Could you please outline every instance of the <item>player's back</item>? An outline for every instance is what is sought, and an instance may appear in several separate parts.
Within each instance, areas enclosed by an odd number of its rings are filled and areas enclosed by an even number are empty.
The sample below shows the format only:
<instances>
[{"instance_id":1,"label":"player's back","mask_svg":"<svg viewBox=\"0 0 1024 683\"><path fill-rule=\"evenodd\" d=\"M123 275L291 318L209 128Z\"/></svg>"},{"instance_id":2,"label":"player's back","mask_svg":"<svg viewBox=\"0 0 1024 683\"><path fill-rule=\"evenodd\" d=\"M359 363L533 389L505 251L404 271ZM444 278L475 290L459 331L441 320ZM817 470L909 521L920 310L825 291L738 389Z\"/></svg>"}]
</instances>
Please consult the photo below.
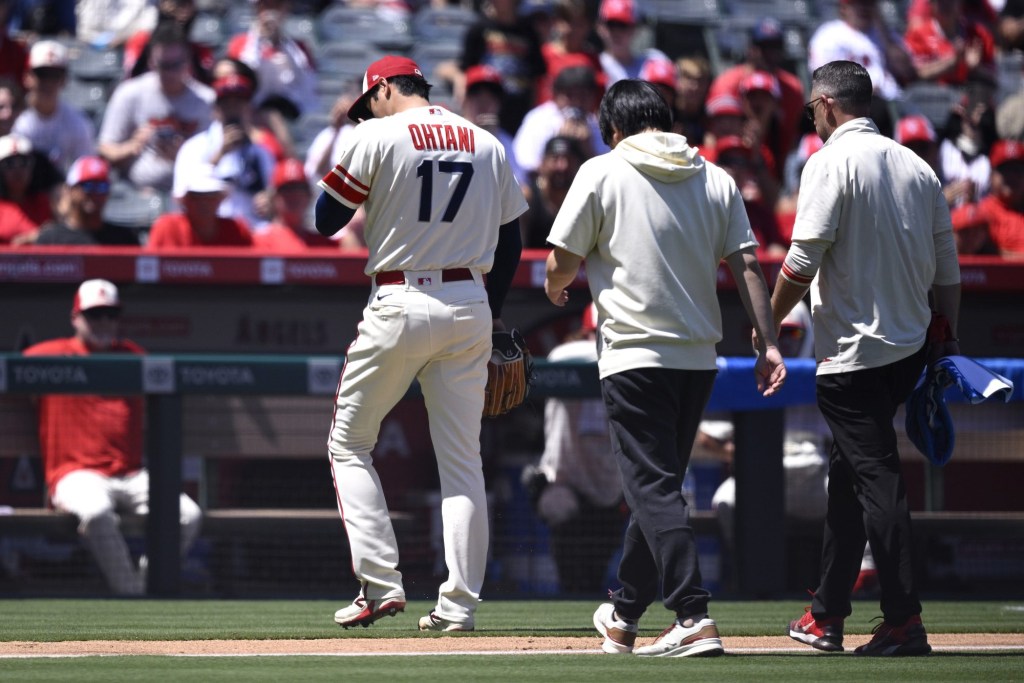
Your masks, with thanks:
<instances>
[{"instance_id":1,"label":"player's back","mask_svg":"<svg viewBox=\"0 0 1024 683\"><path fill-rule=\"evenodd\" d=\"M489 133L442 107L428 106L407 110L385 118L366 121L357 128L366 159L355 158L347 171L369 187L366 200L367 222L365 236L370 256L367 271L398 270L425 270L466 267L490 270L499 227L519 215L524 203L500 143Z\"/></svg>"}]
</instances>

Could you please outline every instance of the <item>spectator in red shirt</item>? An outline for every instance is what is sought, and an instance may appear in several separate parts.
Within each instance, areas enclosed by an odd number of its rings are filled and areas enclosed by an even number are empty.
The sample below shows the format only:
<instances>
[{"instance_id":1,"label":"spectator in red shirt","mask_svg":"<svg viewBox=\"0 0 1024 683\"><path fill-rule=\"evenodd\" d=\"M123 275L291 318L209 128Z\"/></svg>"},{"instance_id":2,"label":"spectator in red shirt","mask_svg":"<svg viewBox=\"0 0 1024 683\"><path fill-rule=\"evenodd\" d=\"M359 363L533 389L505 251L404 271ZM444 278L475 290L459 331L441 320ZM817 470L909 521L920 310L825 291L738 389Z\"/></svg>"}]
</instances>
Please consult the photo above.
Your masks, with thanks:
<instances>
[{"instance_id":1,"label":"spectator in red shirt","mask_svg":"<svg viewBox=\"0 0 1024 683\"><path fill-rule=\"evenodd\" d=\"M217 209L229 190L228 183L213 176L210 171L198 168L188 181L185 194L181 199L183 213L167 213L157 218L150 231L147 250L169 250L196 247L252 247L252 237L248 227L235 218L217 216Z\"/></svg>"},{"instance_id":2,"label":"spectator in red shirt","mask_svg":"<svg viewBox=\"0 0 1024 683\"><path fill-rule=\"evenodd\" d=\"M994 145L990 156L992 168L991 193L979 202L960 207L952 212L952 220L959 253L997 253L1008 259L1024 260L1024 142L1001 139Z\"/></svg>"},{"instance_id":3,"label":"spectator in red shirt","mask_svg":"<svg viewBox=\"0 0 1024 683\"><path fill-rule=\"evenodd\" d=\"M148 513L149 477L142 464L144 404L141 396L77 395L45 394L38 399L40 449L50 498L55 507L75 515L79 520L79 534L99 566L111 590L117 595L142 595L145 589L144 557L136 567L119 527L118 512ZM42 342L24 350L25 356L83 356L107 353L143 354L144 350L133 342L119 337L121 303L116 285L104 280L87 280L78 289L70 315L75 336ZM179 505L180 512L182 558L200 531L201 509L187 495L181 494Z\"/></svg>"},{"instance_id":4,"label":"spectator in red shirt","mask_svg":"<svg viewBox=\"0 0 1024 683\"><path fill-rule=\"evenodd\" d=\"M710 160L723 169L733 178L740 191L752 230L759 243L757 250L758 256L785 256L788 247L780 237L778 223L775 216L773 204L766 201L765 192L759 180L757 156L748 144L742 138L735 136L727 136L717 140L713 156Z\"/></svg>"},{"instance_id":5,"label":"spectator in red shirt","mask_svg":"<svg viewBox=\"0 0 1024 683\"><path fill-rule=\"evenodd\" d=\"M297 159L286 159L276 164L271 181L272 193L273 218L271 224L253 236L254 246L259 249L280 254L304 252L311 248L319 247L338 248L338 243L310 229L307 219L312 197L312 192L305 174L303 163Z\"/></svg>"},{"instance_id":6,"label":"spectator in red shirt","mask_svg":"<svg viewBox=\"0 0 1024 683\"><path fill-rule=\"evenodd\" d=\"M805 98L803 86L798 77L782 68L784 53L784 42L781 24L773 17L765 17L752 30L745 60L739 64L723 71L712 83L708 95L708 101L720 95L741 96L741 84L746 77L755 72L766 72L777 80L779 116L778 147L781 153L780 162L794 145L798 137Z\"/></svg>"},{"instance_id":7,"label":"spectator in red shirt","mask_svg":"<svg viewBox=\"0 0 1024 683\"><path fill-rule=\"evenodd\" d=\"M928 20L918 21L906 31L905 40L918 78L950 85L961 85L969 80L980 81L995 84L995 49L993 36L987 28L965 17L962 0L929 0L933 16Z\"/></svg>"}]
</instances>

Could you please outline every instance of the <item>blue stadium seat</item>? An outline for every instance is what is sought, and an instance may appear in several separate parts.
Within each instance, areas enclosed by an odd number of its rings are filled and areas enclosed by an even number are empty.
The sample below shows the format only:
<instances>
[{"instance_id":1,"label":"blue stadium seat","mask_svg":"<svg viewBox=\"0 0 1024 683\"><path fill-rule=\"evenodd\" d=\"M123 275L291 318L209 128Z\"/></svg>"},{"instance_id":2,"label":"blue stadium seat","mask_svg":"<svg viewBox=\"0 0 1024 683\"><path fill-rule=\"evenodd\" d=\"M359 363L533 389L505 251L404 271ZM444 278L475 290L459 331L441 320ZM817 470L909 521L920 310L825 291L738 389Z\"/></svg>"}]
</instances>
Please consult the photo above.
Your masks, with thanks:
<instances>
[{"instance_id":1,"label":"blue stadium seat","mask_svg":"<svg viewBox=\"0 0 1024 683\"><path fill-rule=\"evenodd\" d=\"M333 5L321 13L317 21L320 42L333 43L345 41L369 42L384 50L404 52L414 43L408 21L379 14L375 9Z\"/></svg>"},{"instance_id":2,"label":"blue stadium seat","mask_svg":"<svg viewBox=\"0 0 1024 683\"><path fill-rule=\"evenodd\" d=\"M219 48L228 37L225 33L224 21L218 16L210 13L201 13L196 16L189 30L189 41L213 48Z\"/></svg>"},{"instance_id":3,"label":"blue stadium seat","mask_svg":"<svg viewBox=\"0 0 1024 683\"><path fill-rule=\"evenodd\" d=\"M921 114L931 122L936 131L944 128L952 108L962 95L960 88L932 82L918 82L908 85L904 90L905 114Z\"/></svg>"},{"instance_id":4,"label":"blue stadium seat","mask_svg":"<svg viewBox=\"0 0 1024 683\"><path fill-rule=\"evenodd\" d=\"M137 189L129 183L122 181L117 181L112 184L110 193L102 215L104 219L113 224L134 229L140 231L147 231L158 216L168 210L169 200L166 195Z\"/></svg>"},{"instance_id":5,"label":"blue stadium seat","mask_svg":"<svg viewBox=\"0 0 1024 683\"><path fill-rule=\"evenodd\" d=\"M78 80L93 81L99 81L109 83L120 80L123 74L123 67L121 55L118 50L106 49L98 49L80 43L77 45L69 47L69 63L68 68L70 77Z\"/></svg>"},{"instance_id":6,"label":"blue stadium seat","mask_svg":"<svg viewBox=\"0 0 1024 683\"><path fill-rule=\"evenodd\" d=\"M454 42L461 43L467 30L480 19L480 15L469 9L458 7L449 6L440 8L424 7L417 12L413 20L413 34L416 40Z\"/></svg>"},{"instance_id":7,"label":"blue stadium seat","mask_svg":"<svg viewBox=\"0 0 1024 683\"><path fill-rule=\"evenodd\" d=\"M386 54L383 50L371 43L349 40L342 40L325 43L321 43L314 54L319 72L320 80L333 81L344 80L348 78L356 78L361 79L369 65Z\"/></svg>"},{"instance_id":8,"label":"blue stadium seat","mask_svg":"<svg viewBox=\"0 0 1024 683\"><path fill-rule=\"evenodd\" d=\"M86 81L72 78L67 81L61 96L62 100L79 109L91 119L98 131L108 99L109 91L107 84L97 81Z\"/></svg>"},{"instance_id":9,"label":"blue stadium seat","mask_svg":"<svg viewBox=\"0 0 1024 683\"><path fill-rule=\"evenodd\" d=\"M420 67L428 81L432 83L436 80L434 73L436 68L440 63L450 60L459 61L462 51L462 42L417 42L411 50L410 56Z\"/></svg>"},{"instance_id":10,"label":"blue stadium seat","mask_svg":"<svg viewBox=\"0 0 1024 683\"><path fill-rule=\"evenodd\" d=\"M648 19L659 22L674 23L694 25L716 25L724 14L724 9L718 0L647 0L642 6Z\"/></svg>"}]
</instances>

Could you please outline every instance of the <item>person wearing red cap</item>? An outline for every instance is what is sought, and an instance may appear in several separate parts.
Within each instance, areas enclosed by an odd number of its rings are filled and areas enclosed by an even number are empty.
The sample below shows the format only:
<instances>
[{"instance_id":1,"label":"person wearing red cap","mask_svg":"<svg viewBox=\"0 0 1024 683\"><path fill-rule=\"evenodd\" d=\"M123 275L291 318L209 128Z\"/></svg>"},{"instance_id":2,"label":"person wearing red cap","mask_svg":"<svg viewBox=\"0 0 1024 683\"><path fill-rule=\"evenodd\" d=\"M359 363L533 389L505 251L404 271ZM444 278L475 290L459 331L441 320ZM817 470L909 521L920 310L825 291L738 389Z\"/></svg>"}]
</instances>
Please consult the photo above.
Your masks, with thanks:
<instances>
[{"instance_id":1,"label":"person wearing red cap","mask_svg":"<svg viewBox=\"0 0 1024 683\"><path fill-rule=\"evenodd\" d=\"M47 176L59 175L44 156L35 153L29 140L14 133L0 137L0 244L32 242L37 234L37 228L53 218L48 188L54 184L60 184L58 179L55 183Z\"/></svg>"},{"instance_id":2,"label":"person wearing red cap","mask_svg":"<svg viewBox=\"0 0 1024 683\"><path fill-rule=\"evenodd\" d=\"M42 394L38 399L39 442L49 499L55 507L79 517L78 533L97 563L111 591L117 595L142 595L145 591L145 559L141 557L136 567L119 527L118 513L148 513L149 476L142 463L144 415L144 402L141 396ZM142 347L120 336L121 304L117 287L107 280L95 279L82 282L76 293L70 317L75 336L40 342L25 349L23 355L33 357L62 356L89 356L110 353L144 355ZM181 554L184 558L199 532L201 509L183 492L179 501L181 532Z\"/></svg>"},{"instance_id":3,"label":"person wearing red cap","mask_svg":"<svg viewBox=\"0 0 1024 683\"><path fill-rule=\"evenodd\" d=\"M578 64L584 59L603 77L603 69L600 62L600 48L591 41L594 30L594 22L587 8L584 0L561 0L554 4L551 29L541 48L548 69L538 87L537 104L550 100L553 96L552 83L558 72L567 65L567 61Z\"/></svg>"},{"instance_id":4,"label":"person wearing red cap","mask_svg":"<svg viewBox=\"0 0 1024 683\"><path fill-rule=\"evenodd\" d=\"M779 151L780 161L791 150L799 134L804 98L804 89L801 80L792 73L782 68L785 53L783 28L779 21L772 17L765 17L751 29L747 50L743 61L721 72L712 82L708 95L709 99L728 94L737 97L741 97L741 85L746 77L755 72L765 73L775 78L778 92L777 99L780 112L779 121L778 140L775 148Z\"/></svg>"},{"instance_id":5,"label":"person wearing red cap","mask_svg":"<svg viewBox=\"0 0 1024 683\"><path fill-rule=\"evenodd\" d=\"M500 113L505 100L505 92L501 75L495 68L485 65L476 65L466 70L464 93L461 105L462 116L494 135L505 149L506 156L518 183L523 186L527 181L527 176L516 159L513 147L513 137L501 126Z\"/></svg>"},{"instance_id":6,"label":"person wearing red cap","mask_svg":"<svg viewBox=\"0 0 1024 683\"><path fill-rule=\"evenodd\" d=\"M992 35L986 27L967 18L965 14L962 0L929 0L932 15L929 20L916 22L909 26L904 36L918 79L952 85L961 85L970 80L996 84L995 45Z\"/></svg>"},{"instance_id":7,"label":"person wearing red cap","mask_svg":"<svg viewBox=\"0 0 1024 683\"><path fill-rule=\"evenodd\" d=\"M275 166L274 155L264 146L253 142L251 135L254 130L252 102L254 85L251 79L239 72L219 77L213 84L216 100L213 112L213 121L207 129L189 138L180 149L174 162L174 183L172 193L176 199L184 196L189 179L204 171L204 167L212 167L212 174L230 184L229 190L218 210L218 216L240 219L256 231L266 225L270 212L270 179Z\"/></svg>"},{"instance_id":8,"label":"person wearing red cap","mask_svg":"<svg viewBox=\"0 0 1024 683\"><path fill-rule=\"evenodd\" d=\"M965 205L953 211L952 220L960 253L997 253L1006 258L1018 260L1024 259L1024 143L1013 140L1000 140L994 145L990 156L992 167L992 192L978 203Z\"/></svg>"},{"instance_id":9,"label":"person wearing red cap","mask_svg":"<svg viewBox=\"0 0 1024 683\"><path fill-rule=\"evenodd\" d=\"M609 563L620 545L626 516L622 508L622 481L610 439L606 409L601 398L547 398L544 407L544 449L538 463L525 466L522 476L536 513L550 527L552 555L558 568L559 597L600 595L606 588ZM597 312L593 303L584 309L579 328L570 333L547 354L547 363L595 363L597 359Z\"/></svg>"},{"instance_id":10,"label":"person wearing red cap","mask_svg":"<svg viewBox=\"0 0 1024 683\"><path fill-rule=\"evenodd\" d=\"M420 631L473 631L487 560L489 538L486 495L480 452L480 432L493 331L506 329L500 314L522 251L518 219L528 208L497 138L460 116L428 102L431 86L414 60L389 55L369 65L363 78L363 92L349 110L349 119L360 122L333 170L322 178L315 212L316 230L329 237L347 225L359 207L366 206L366 273L373 280L370 296L340 379L328 446L339 509L349 540L354 574L360 585L359 597L335 613L334 622L344 627L369 624L405 609L406 599L396 541L379 480L371 456L383 418L418 379L424 398L440 477L442 522L448 578L440 587L436 606L417 623Z\"/></svg>"},{"instance_id":11,"label":"person wearing red cap","mask_svg":"<svg viewBox=\"0 0 1024 683\"><path fill-rule=\"evenodd\" d=\"M137 246L139 242L138 235L132 229L106 222L103 215L110 189L109 167L105 161L95 155L78 158L71 166L57 203L58 221L50 222L41 228L34 242L37 246L52 245L80 245Z\"/></svg>"},{"instance_id":12,"label":"person wearing red cap","mask_svg":"<svg viewBox=\"0 0 1024 683\"><path fill-rule=\"evenodd\" d=\"M833 435L820 581L804 614L790 623L788 633L794 639L826 652L843 651L845 619L852 613L851 594L860 570L865 541L870 543L878 574L883 621L855 654L873 656L919 656L932 651L921 618L922 606L917 592L913 537L894 419L932 357L961 353L955 339L960 305L960 272L948 210L938 177L917 155L880 133L870 116L874 88L869 70L852 61L836 61L815 69L806 110L824 144L806 163L792 241L773 292L772 311L777 325L810 290L815 347L817 404ZM932 344L929 333L935 319L944 319L950 330L949 341Z\"/></svg>"},{"instance_id":13,"label":"person wearing red cap","mask_svg":"<svg viewBox=\"0 0 1024 683\"><path fill-rule=\"evenodd\" d=\"M894 137L896 141L915 152L920 158L924 160L942 181L941 167L939 161L937 135L930 121L922 115L916 114L903 117L898 121ZM953 198L950 193L951 187L944 183L943 190L949 204L954 205Z\"/></svg>"},{"instance_id":14,"label":"person wearing red cap","mask_svg":"<svg viewBox=\"0 0 1024 683\"><path fill-rule=\"evenodd\" d=\"M649 60L669 60L665 53L655 48L647 48L639 53L634 52L633 44L640 21L639 11L634 0L602 0L598 14L597 32L603 44L603 49L600 55L600 63L606 77L606 87L624 78L641 78L641 72Z\"/></svg>"},{"instance_id":15,"label":"person wearing red cap","mask_svg":"<svg viewBox=\"0 0 1024 683\"><path fill-rule=\"evenodd\" d=\"M652 83L628 78L611 85L600 106L601 133L612 151L587 161L580 169L555 220L548 241L553 246L546 263L544 290L551 303L563 307L575 293L568 290L584 262L591 296L598 308L598 370L613 446L630 512L618 569L619 588L592 615L605 653L660 657L714 656L724 652L715 621L708 614L710 594L703 585L695 538L682 488L691 448L717 372L715 345L723 338L716 287L718 268L724 258L736 282L751 324L762 333L754 373L759 392L769 397L782 388L787 371L779 354L764 280L754 252L755 240L734 181L721 169L706 162L681 136L671 133L671 110ZM675 620L652 644L635 648L639 620L658 599Z\"/></svg>"},{"instance_id":16,"label":"person wearing red cap","mask_svg":"<svg viewBox=\"0 0 1024 683\"><path fill-rule=\"evenodd\" d=\"M736 136L728 136L718 140L709 160L713 162L724 170L732 177L740 191L751 228L758 242L757 253L758 257L769 256L779 257L785 255L787 245L781 237L777 220L774 211L774 197L766 188L762 180L763 174L759 172L764 163L745 140Z\"/></svg>"},{"instance_id":17,"label":"person wearing red cap","mask_svg":"<svg viewBox=\"0 0 1024 683\"><path fill-rule=\"evenodd\" d=\"M312 192L302 162L296 159L286 159L277 163L271 180L273 215L270 225L253 235L254 247L263 251L281 254L302 253L312 248L323 247L338 249L339 243L312 230L307 223L308 212L312 199Z\"/></svg>"}]
</instances>

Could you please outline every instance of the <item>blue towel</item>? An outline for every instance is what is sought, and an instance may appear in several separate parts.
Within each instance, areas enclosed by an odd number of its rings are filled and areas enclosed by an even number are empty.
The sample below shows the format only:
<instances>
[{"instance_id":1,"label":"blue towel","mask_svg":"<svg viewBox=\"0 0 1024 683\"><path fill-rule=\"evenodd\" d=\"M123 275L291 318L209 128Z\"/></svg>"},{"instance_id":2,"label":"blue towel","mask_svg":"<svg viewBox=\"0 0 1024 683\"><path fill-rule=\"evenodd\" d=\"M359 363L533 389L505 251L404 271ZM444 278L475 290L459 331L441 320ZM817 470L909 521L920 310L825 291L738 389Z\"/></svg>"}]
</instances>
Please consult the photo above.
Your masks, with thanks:
<instances>
[{"instance_id":1,"label":"blue towel","mask_svg":"<svg viewBox=\"0 0 1024 683\"><path fill-rule=\"evenodd\" d=\"M964 356L955 355L941 358L925 370L906 403L906 416L905 427L909 438L923 455L936 466L944 466L952 456L955 440L954 424L946 403L946 389L956 386L965 400L974 405L992 397L1002 398L1005 403L1009 401L1014 389L1013 382Z\"/></svg>"}]
</instances>

